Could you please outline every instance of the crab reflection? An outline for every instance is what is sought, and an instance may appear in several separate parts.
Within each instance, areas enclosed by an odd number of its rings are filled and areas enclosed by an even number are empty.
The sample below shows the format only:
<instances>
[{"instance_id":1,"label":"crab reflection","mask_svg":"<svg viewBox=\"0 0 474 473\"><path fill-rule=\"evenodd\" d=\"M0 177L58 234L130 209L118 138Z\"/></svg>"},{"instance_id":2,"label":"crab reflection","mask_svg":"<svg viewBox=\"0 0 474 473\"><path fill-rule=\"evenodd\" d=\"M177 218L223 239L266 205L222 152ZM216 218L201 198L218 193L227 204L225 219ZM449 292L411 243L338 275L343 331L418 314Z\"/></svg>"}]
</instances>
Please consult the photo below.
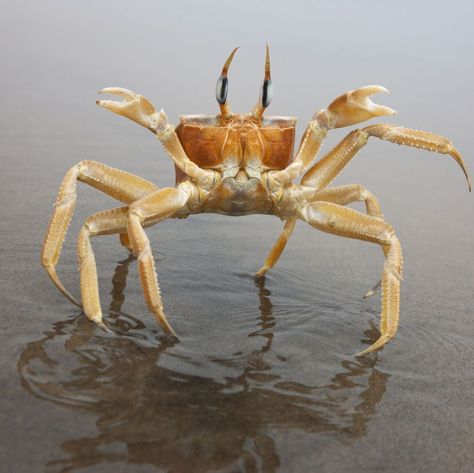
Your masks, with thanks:
<instances>
[{"instance_id":1,"label":"crab reflection","mask_svg":"<svg viewBox=\"0 0 474 473\"><path fill-rule=\"evenodd\" d=\"M261 348L245 356L244 367L240 375L226 378L225 384L209 378L176 372L160 365L160 358L173 349L172 344L150 338L149 332L139 320L120 312L124 299L124 291L130 258L119 263L114 273L109 322L119 336L102 333L82 315L56 323L43 339L28 344L17 363L23 387L36 396L51 402L97 415L97 436L81 438L72 437L61 445L67 456L48 462L47 471L73 471L103 463L120 462L153 466L167 471L180 472L229 471L234 470L275 472L280 464L277 445L272 433L294 431L313 433L332 431L350 437L359 437L365 434L368 422L385 390L388 376L376 368L377 356L341 362L339 372L327 383L320 386L308 386L285 379L275 373L265 356L272 350L273 328L276 324L269 292L262 279L256 282L260 305L259 328L248 336L261 338ZM377 330L373 327L365 333L371 341L377 338Z\"/></svg>"}]
</instances>

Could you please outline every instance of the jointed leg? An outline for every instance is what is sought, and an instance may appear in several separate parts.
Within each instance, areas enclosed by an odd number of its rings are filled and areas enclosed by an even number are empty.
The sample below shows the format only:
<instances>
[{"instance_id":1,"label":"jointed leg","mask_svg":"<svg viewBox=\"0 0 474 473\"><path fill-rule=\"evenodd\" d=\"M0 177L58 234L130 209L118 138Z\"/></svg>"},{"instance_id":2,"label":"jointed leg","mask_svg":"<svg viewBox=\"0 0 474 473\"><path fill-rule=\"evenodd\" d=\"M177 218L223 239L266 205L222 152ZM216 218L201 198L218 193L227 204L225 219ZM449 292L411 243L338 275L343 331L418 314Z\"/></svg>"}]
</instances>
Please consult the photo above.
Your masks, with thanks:
<instances>
[{"instance_id":1,"label":"jointed leg","mask_svg":"<svg viewBox=\"0 0 474 473\"><path fill-rule=\"evenodd\" d=\"M75 208L77 181L84 182L118 200L127 204L135 201L157 190L157 186L146 180L127 172L112 168L104 164L92 161L82 161L69 170L63 180L58 193L49 225L42 248L41 261L54 283L69 300L77 305L81 306L79 302L65 289L58 276L55 269L60 256L62 245Z\"/></svg>"},{"instance_id":2,"label":"jointed leg","mask_svg":"<svg viewBox=\"0 0 474 473\"><path fill-rule=\"evenodd\" d=\"M384 87L372 85L347 92L336 99L325 109L318 112L314 115L303 135L298 151L293 162L283 170L271 172L269 177L276 184L285 185L305 172L314 160L327 133L331 129L353 125L377 116L391 115L396 112L391 108L373 103L368 97L373 94L387 91Z\"/></svg>"},{"instance_id":3,"label":"jointed leg","mask_svg":"<svg viewBox=\"0 0 474 473\"><path fill-rule=\"evenodd\" d=\"M389 124L381 124L379 125L372 125L362 129L353 131L346 136L342 141L311 168L304 176L301 182L302 185L322 190L330 184L356 154L367 142L369 137L373 136L402 145L426 149L443 154L450 154L462 168L468 182L469 190L471 190L471 183L463 160L460 154L448 139L428 132L409 129Z\"/></svg>"},{"instance_id":4,"label":"jointed leg","mask_svg":"<svg viewBox=\"0 0 474 473\"><path fill-rule=\"evenodd\" d=\"M278 260L286 246L288 240L294 229L296 222L296 218L292 217L286 221L283 230L278 239L270 251L263 265L256 274L256 277L263 277L266 273L269 270L276 264Z\"/></svg>"},{"instance_id":5,"label":"jointed leg","mask_svg":"<svg viewBox=\"0 0 474 473\"><path fill-rule=\"evenodd\" d=\"M120 101L114 100L96 100L98 105L117 114L121 115L141 125L153 132L162 143L166 151L177 167L196 182L202 187L209 188L214 181L215 175L213 171L201 168L189 158L183 148L178 136L163 110L156 111L153 105L143 96L125 88L115 87L108 87L99 92L116 95L124 99Z\"/></svg>"},{"instance_id":6,"label":"jointed leg","mask_svg":"<svg viewBox=\"0 0 474 473\"><path fill-rule=\"evenodd\" d=\"M381 347L396 334L399 318L399 303L400 281L402 269L402 255L400 243L392 227L381 219L360 213L352 209L328 202L313 202L302 206L297 211L297 216L319 230L345 237L368 241L387 246L387 254L382 277L382 309L380 327L381 336L376 342L363 351L359 355L365 354Z\"/></svg>"},{"instance_id":7,"label":"jointed leg","mask_svg":"<svg viewBox=\"0 0 474 473\"><path fill-rule=\"evenodd\" d=\"M128 207L118 208L99 212L87 218L79 234L77 245L78 259L80 274L81 297L82 299L84 312L88 318L104 328L100 303L97 276L96 264L90 240L92 236L112 234L126 231L128 219Z\"/></svg>"},{"instance_id":8,"label":"jointed leg","mask_svg":"<svg viewBox=\"0 0 474 473\"><path fill-rule=\"evenodd\" d=\"M326 189L315 194L311 200L332 202L344 206L354 202L365 201L368 216L369 215L383 219L383 215L379 203L375 196L361 185L353 184L355 185L347 185ZM283 230L274 246L272 248L266 259L264 264L256 274L257 277L264 276L277 262L285 248L288 240L294 229L297 218L292 217L286 222ZM379 283L364 296L367 297L373 293L379 285ZM385 252L385 246L382 247Z\"/></svg>"},{"instance_id":9,"label":"jointed leg","mask_svg":"<svg viewBox=\"0 0 474 473\"><path fill-rule=\"evenodd\" d=\"M371 216L383 219L383 214L379 203L376 197L368 190L364 186L357 184L349 184L325 189L314 194L314 195L311 201L322 201L331 202L343 206L349 205L351 203L364 201L365 202L367 214Z\"/></svg>"},{"instance_id":10,"label":"jointed leg","mask_svg":"<svg viewBox=\"0 0 474 473\"><path fill-rule=\"evenodd\" d=\"M125 232L121 233L120 234L119 239L121 244L132 254L133 254L133 249L131 245L130 239L127 233Z\"/></svg>"},{"instance_id":11,"label":"jointed leg","mask_svg":"<svg viewBox=\"0 0 474 473\"><path fill-rule=\"evenodd\" d=\"M185 206L191 196L189 187L183 184L176 188L164 188L132 204L129 209L128 226L128 233L134 253L138 260L139 271L146 301L149 308L154 314L157 321L166 333L175 336L175 333L169 323L163 311L161 296L155 265L149 240L143 228L143 223L160 221L169 217Z\"/></svg>"},{"instance_id":12,"label":"jointed leg","mask_svg":"<svg viewBox=\"0 0 474 473\"><path fill-rule=\"evenodd\" d=\"M325 189L316 193L312 200L317 201L325 201L344 206L356 202L364 201L365 202L367 214L371 216L383 219L383 214L379 203L375 196L363 186L356 184L344 185ZM374 294L381 285L381 279L363 296L367 298ZM380 245L385 256L387 257L388 251L388 247L384 245Z\"/></svg>"}]
</instances>

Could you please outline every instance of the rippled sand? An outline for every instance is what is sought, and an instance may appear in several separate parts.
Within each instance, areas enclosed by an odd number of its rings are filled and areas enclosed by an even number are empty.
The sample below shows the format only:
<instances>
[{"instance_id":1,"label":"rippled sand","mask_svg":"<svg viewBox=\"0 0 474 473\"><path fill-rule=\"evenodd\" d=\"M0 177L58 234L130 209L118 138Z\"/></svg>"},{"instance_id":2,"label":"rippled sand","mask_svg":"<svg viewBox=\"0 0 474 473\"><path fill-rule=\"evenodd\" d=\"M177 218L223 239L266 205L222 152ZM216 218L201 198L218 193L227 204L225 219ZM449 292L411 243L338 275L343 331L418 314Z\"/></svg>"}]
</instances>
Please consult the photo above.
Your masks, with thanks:
<instances>
[{"instance_id":1,"label":"rippled sand","mask_svg":"<svg viewBox=\"0 0 474 473\"><path fill-rule=\"evenodd\" d=\"M147 230L154 249L167 315L182 340L173 345L162 337L143 301L136 265L113 236L94 240L102 303L112 334L103 333L56 291L39 264L40 247L58 185L67 168L82 159L93 159L140 174L162 186L174 183L173 167L155 139L133 124L94 107L97 89L116 84L144 93L175 122L179 113L215 112L214 88L223 61L235 44L242 46L232 67L229 96L237 111L252 107L262 78L265 40L270 42L275 92L271 113L300 116L299 132L313 112L347 89L378 82L390 88L393 95L375 98L401 112L392 122L445 134L453 139L474 171L471 122L473 65L470 60L472 4L459 2L457 8L413 6L411 14L394 5L364 4L311 5L261 4L179 3L106 4L45 2L4 4L0 18L1 98L0 130L1 263L0 374L0 470L15 472L232 472L236 471L289 472L469 472L474 469L473 436L474 277L473 202L461 173L451 158L371 141L337 183L361 182L379 197L387 219L396 227L406 256L399 335L382 351L360 359L352 356L378 338L380 295L364 301L361 296L377 281L384 261L377 246L328 236L300 222L278 266L262 281L252 279L283 225L276 218L261 216L233 218L209 215L168 222ZM74 239L86 215L115 204L82 184L75 216L58 269L67 288L78 295ZM322 150L328 151L346 132L339 129Z\"/></svg>"}]
</instances>

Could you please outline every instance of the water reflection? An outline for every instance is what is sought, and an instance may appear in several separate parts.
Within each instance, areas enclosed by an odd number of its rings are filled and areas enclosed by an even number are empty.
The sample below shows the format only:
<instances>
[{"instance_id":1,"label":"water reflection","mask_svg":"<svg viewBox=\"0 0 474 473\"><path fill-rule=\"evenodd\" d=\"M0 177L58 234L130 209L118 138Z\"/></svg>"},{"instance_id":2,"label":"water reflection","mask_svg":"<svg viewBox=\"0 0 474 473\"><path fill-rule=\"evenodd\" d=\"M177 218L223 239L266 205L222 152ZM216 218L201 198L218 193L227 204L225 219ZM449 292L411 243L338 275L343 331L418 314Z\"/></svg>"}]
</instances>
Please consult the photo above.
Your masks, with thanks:
<instances>
[{"instance_id":1,"label":"water reflection","mask_svg":"<svg viewBox=\"0 0 474 473\"><path fill-rule=\"evenodd\" d=\"M385 391L388 376L376 368L377 358L343 360L331 381L320 386L307 386L282 377L266 357L272 350L276 320L269 292L262 279L255 282L258 291L260 315L257 329L247 336L261 339L261 347L245 356L244 367L240 374L226 377L224 383L209 377L186 374L160 366L160 358L173 351L173 345L154 338L139 320L121 312L129 265L133 258L119 262L114 274L109 324L119 336L102 333L81 315L54 324L41 340L28 344L17 363L23 387L39 398L97 416L97 435L81 438L73 434L61 446L66 456L49 461L46 471L75 471L98 464L115 462L149 465L171 472L242 471L276 472L280 464L276 434L292 431L316 434L331 431L352 438L364 435L369 421ZM378 331L373 326L364 334L371 340L377 339ZM221 367L231 360L219 359Z\"/></svg>"}]
</instances>

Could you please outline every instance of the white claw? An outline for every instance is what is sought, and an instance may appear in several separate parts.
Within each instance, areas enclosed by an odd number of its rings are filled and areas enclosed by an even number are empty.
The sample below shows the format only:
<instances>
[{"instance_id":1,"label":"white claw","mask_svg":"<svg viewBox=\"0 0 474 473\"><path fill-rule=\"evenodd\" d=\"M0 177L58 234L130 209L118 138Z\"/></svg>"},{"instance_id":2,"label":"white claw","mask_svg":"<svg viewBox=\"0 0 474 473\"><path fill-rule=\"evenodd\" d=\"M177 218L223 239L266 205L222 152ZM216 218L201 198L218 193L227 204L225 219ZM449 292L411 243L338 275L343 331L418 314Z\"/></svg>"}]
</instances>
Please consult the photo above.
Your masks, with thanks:
<instances>
[{"instance_id":1,"label":"white claw","mask_svg":"<svg viewBox=\"0 0 474 473\"><path fill-rule=\"evenodd\" d=\"M163 111L157 112L152 104L143 96L125 88L119 87L107 87L99 91L99 94L109 94L118 96L123 98L123 100L96 100L96 104L108 110L123 116L141 125L155 133L166 126L168 122L166 116Z\"/></svg>"},{"instance_id":2,"label":"white claw","mask_svg":"<svg viewBox=\"0 0 474 473\"><path fill-rule=\"evenodd\" d=\"M356 124L377 116L386 115L392 115L396 113L392 108L377 104L371 101L369 97L371 95L382 92L388 93L388 90L384 87L376 85L369 85L350 91L334 100L328 107L329 123L329 127L336 128L348 126Z\"/></svg>"},{"instance_id":3,"label":"white claw","mask_svg":"<svg viewBox=\"0 0 474 473\"><path fill-rule=\"evenodd\" d=\"M367 85L369 86L364 86L360 88L353 91L358 93L362 96L368 97L367 96L382 92L385 93L389 93L388 89L382 86L376 85Z\"/></svg>"},{"instance_id":4,"label":"white claw","mask_svg":"<svg viewBox=\"0 0 474 473\"><path fill-rule=\"evenodd\" d=\"M389 93L388 89L382 86L374 85L368 85L370 86L365 86L348 93L348 103L357 107L359 107L370 113L374 116L393 115L397 113L395 110L389 107L374 103L369 97L370 96L377 93Z\"/></svg>"},{"instance_id":5,"label":"white claw","mask_svg":"<svg viewBox=\"0 0 474 473\"><path fill-rule=\"evenodd\" d=\"M136 98L137 94L130 90L125 88L117 87L107 87L100 90L98 94L108 94L117 95L125 98L132 99Z\"/></svg>"}]
</instances>

